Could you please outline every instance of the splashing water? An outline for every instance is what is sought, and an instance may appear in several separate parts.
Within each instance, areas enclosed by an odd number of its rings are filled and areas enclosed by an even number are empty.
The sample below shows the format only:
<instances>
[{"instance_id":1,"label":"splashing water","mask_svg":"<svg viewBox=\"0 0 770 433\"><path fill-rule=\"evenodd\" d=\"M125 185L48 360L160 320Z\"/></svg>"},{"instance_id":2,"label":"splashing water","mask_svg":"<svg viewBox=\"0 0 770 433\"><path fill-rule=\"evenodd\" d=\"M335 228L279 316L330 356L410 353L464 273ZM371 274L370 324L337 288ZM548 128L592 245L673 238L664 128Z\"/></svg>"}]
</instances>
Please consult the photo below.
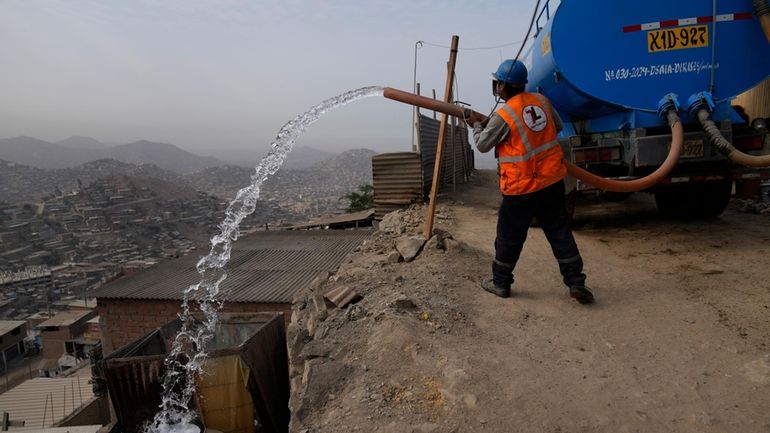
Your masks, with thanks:
<instances>
[{"instance_id":1,"label":"splashing water","mask_svg":"<svg viewBox=\"0 0 770 433\"><path fill-rule=\"evenodd\" d=\"M218 313L225 302L219 287L227 275L224 267L230 259L232 242L238 238L240 222L255 210L263 182L280 168L298 136L327 111L367 97L383 95L383 87L372 86L350 91L324 101L284 125L279 131L267 156L257 165L255 173L251 177L251 184L237 192L236 196L227 207L224 220L219 225L220 233L212 237L210 252L197 263L197 270L200 275L200 282L184 289L181 318L182 326L165 361L165 373L163 378L160 410L145 428L145 433L195 433L200 429L192 423L196 417L190 405L194 390L194 376L202 372L207 355L206 345L213 338L218 322ZM202 322L196 325L190 306L190 300L195 300L204 316Z\"/></svg>"}]
</instances>

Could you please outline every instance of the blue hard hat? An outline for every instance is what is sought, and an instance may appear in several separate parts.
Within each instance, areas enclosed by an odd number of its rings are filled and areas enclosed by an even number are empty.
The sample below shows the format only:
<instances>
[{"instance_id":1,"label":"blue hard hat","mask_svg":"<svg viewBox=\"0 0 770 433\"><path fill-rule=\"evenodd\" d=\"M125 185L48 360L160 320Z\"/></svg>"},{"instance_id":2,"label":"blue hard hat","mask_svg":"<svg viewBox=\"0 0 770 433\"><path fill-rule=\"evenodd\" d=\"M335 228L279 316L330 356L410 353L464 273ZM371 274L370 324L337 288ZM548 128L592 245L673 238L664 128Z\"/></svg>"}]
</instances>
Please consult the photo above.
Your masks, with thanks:
<instances>
[{"instance_id":1,"label":"blue hard hat","mask_svg":"<svg viewBox=\"0 0 770 433\"><path fill-rule=\"evenodd\" d=\"M528 82L527 79L528 72L526 67L522 62L517 60L507 59L501 63L496 72L492 74L492 78L515 86L522 86Z\"/></svg>"}]
</instances>

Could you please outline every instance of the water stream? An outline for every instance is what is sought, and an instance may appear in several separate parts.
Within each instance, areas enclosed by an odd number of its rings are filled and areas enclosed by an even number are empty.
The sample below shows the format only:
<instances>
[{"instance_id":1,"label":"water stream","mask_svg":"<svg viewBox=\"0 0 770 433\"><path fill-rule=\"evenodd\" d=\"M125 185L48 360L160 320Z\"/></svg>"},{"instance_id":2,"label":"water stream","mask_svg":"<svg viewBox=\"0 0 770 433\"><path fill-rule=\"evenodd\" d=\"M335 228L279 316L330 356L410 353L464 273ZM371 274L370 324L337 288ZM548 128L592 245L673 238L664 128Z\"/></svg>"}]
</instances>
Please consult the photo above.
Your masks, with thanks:
<instances>
[{"instance_id":1,"label":"water stream","mask_svg":"<svg viewBox=\"0 0 770 433\"><path fill-rule=\"evenodd\" d=\"M255 210L262 183L279 170L291 149L295 140L314 122L330 110L363 98L382 95L384 88L371 86L350 91L324 101L288 122L281 128L271 145L271 149L267 156L261 160L251 178L251 184L239 190L225 211L225 218L219 225L220 232L212 237L210 252L197 263L197 270L200 275L200 281L184 290L181 316L182 328L175 338L171 349L165 360L165 372L162 382L162 403L152 422L145 427L145 433L194 433L200 431L192 422L197 418L191 405L195 389L194 376L201 373L207 356L207 344L213 337L218 324L218 313L226 299L226 294L221 291L220 286L227 276L224 268L230 258L232 243L238 238L240 222ZM203 315L202 321L194 320L191 302L197 303Z\"/></svg>"}]
</instances>

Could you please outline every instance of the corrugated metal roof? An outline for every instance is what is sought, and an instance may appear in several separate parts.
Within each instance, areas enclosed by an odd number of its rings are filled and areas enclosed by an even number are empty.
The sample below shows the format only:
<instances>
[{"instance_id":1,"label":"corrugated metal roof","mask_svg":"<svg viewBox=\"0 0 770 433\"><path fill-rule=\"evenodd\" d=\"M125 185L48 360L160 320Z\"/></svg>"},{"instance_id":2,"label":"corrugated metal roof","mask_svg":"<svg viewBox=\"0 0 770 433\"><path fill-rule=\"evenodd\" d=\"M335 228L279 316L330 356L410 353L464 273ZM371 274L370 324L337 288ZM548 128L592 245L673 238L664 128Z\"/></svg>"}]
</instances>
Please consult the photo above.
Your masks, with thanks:
<instances>
[{"instance_id":1,"label":"corrugated metal roof","mask_svg":"<svg viewBox=\"0 0 770 433\"><path fill-rule=\"evenodd\" d=\"M19 431L40 429L53 426L88 402L94 397L92 387L89 383L91 376L91 369L87 366L71 376L54 378L39 378L31 379L0 395L0 408L5 412L9 413L11 421L25 421L25 427L11 427L9 431Z\"/></svg>"},{"instance_id":2,"label":"corrugated metal roof","mask_svg":"<svg viewBox=\"0 0 770 433\"><path fill-rule=\"evenodd\" d=\"M314 227L336 225L348 223L354 223L358 221L365 221L371 218L374 214L374 209L369 209L358 212L350 213L333 217L320 219L311 221L308 223L293 225L287 229L302 229Z\"/></svg>"},{"instance_id":3,"label":"corrugated metal roof","mask_svg":"<svg viewBox=\"0 0 770 433\"><path fill-rule=\"evenodd\" d=\"M94 316L95 312L92 310L67 310L56 314L55 316L37 325L39 328L69 326L79 321L87 316Z\"/></svg>"},{"instance_id":4,"label":"corrugated metal roof","mask_svg":"<svg viewBox=\"0 0 770 433\"><path fill-rule=\"evenodd\" d=\"M259 232L242 238L234 243L230 261L227 266L228 276L221 286L227 302L289 303L300 289L308 285L316 276L325 271L334 272L350 252L363 242L373 232L365 230L326 230L322 231L287 231ZM193 284L197 284L200 279L195 267L199 258L193 254L178 259L163 262L142 272L106 284L95 293L96 298L133 299L181 299L183 290Z\"/></svg>"},{"instance_id":5,"label":"corrugated metal roof","mask_svg":"<svg viewBox=\"0 0 770 433\"><path fill-rule=\"evenodd\" d=\"M13 431L24 431L38 433L96 433L103 427L100 425L91 425L89 426L80 426L58 427L42 429L36 428L29 428L25 427L21 428L11 429Z\"/></svg>"},{"instance_id":6,"label":"corrugated metal roof","mask_svg":"<svg viewBox=\"0 0 770 433\"><path fill-rule=\"evenodd\" d=\"M21 326L27 323L24 321L14 321L0 320L0 336L10 332L20 326Z\"/></svg>"}]
</instances>

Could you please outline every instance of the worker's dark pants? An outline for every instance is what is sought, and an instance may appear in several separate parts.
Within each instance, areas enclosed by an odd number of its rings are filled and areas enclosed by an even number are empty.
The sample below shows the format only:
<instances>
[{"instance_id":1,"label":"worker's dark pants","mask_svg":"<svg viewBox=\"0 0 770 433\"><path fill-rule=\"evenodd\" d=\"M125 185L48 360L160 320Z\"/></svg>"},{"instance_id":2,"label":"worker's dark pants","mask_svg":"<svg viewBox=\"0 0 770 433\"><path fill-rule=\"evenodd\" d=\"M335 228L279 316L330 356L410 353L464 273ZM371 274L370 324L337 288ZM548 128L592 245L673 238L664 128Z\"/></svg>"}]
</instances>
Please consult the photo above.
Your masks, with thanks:
<instances>
[{"instance_id":1,"label":"worker's dark pants","mask_svg":"<svg viewBox=\"0 0 770 433\"><path fill-rule=\"evenodd\" d=\"M549 242L560 269L565 284L569 287L584 287L586 277L583 271L583 262L570 229L565 204L565 187L562 180L541 190L528 194L512 196L504 196L499 211L495 244L496 252L492 267L494 284L499 287L508 288L513 284L513 270L518 260L527 236L528 229L533 217L537 219Z\"/></svg>"}]
</instances>

